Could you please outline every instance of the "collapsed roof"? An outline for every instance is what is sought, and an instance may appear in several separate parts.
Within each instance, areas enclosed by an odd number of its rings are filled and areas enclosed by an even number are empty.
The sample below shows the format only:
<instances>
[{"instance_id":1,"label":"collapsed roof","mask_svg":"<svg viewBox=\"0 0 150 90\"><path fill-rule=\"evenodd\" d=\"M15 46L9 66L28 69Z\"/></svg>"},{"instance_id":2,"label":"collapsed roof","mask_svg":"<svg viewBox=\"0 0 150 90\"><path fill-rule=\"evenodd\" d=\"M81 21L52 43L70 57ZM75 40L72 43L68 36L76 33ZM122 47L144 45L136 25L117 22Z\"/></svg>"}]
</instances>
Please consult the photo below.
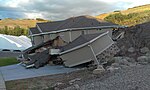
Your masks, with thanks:
<instances>
[{"instance_id":1,"label":"collapsed roof","mask_svg":"<svg viewBox=\"0 0 150 90\"><path fill-rule=\"evenodd\" d=\"M114 43L110 37L109 38L108 32L104 32L106 33L98 33L94 34L82 35L80 37L73 41L69 44L61 48L61 51L60 56L64 62L65 66L71 67L79 65L84 63L89 62L93 60L95 63L99 64L99 61L98 61L96 56L100 54L105 50L110 47Z\"/></svg>"},{"instance_id":2,"label":"collapsed roof","mask_svg":"<svg viewBox=\"0 0 150 90\"><path fill-rule=\"evenodd\" d=\"M97 33L95 34L88 34L79 36L79 37L72 42L66 45L61 48L61 52L64 52L68 50L76 47L86 43L93 39L102 34L103 33Z\"/></svg>"}]
</instances>

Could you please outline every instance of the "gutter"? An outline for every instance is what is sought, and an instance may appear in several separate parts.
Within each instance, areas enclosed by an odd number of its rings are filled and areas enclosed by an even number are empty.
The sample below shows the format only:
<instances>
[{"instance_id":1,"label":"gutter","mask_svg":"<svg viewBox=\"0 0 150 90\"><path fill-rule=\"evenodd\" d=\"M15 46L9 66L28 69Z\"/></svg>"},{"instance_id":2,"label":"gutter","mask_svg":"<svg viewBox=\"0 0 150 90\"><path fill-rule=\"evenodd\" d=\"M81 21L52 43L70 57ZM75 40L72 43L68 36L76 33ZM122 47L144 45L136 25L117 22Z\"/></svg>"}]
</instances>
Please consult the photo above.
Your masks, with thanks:
<instances>
[{"instance_id":1,"label":"gutter","mask_svg":"<svg viewBox=\"0 0 150 90\"><path fill-rule=\"evenodd\" d=\"M104 26L92 27L88 27L78 28L74 28L64 29L55 31L47 32L43 32L38 34L28 35L31 36L36 36L48 34L53 34L62 32L71 31L76 31L83 30L96 29L101 29L114 28L124 28L128 26L123 26L113 25L111 26ZM38 25L37 24L37 26L38 26ZM41 30L41 29L40 28L40 30Z\"/></svg>"},{"instance_id":2,"label":"gutter","mask_svg":"<svg viewBox=\"0 0 150 90\"><path fill-rule=\"evenodd\" d=\"M108 34L110 32L108 31L104 33L93 39L88 42L85 43L79 46L73 48L60 53L59 55L62 55L75 50L83 47L87 45L89 45L96 40L103 36Z\"/></svg>"}]
</instances>

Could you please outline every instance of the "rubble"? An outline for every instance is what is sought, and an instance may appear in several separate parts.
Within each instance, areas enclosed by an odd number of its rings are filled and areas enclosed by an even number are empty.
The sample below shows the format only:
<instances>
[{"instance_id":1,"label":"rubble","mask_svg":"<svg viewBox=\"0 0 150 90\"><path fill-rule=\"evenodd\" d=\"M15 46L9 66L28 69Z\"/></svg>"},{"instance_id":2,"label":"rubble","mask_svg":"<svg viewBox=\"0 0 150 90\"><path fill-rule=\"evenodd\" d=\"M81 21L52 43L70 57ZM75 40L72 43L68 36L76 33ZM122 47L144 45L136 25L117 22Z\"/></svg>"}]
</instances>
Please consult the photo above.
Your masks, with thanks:
<instances>
[{"instance_id":1,"label":"rubble","mask_svg":"<svg viewBox=\"0 0 150 90\"><path fill-rule=\"evenodd\" d=\"M98 65L97 69L93 70L93 74L97 74L95 75L99 74L102 74L105 70L102 65Z\"/></svg>"},{"instance_id":2,"label":"rubble","mask_svg":"<svg viewBox=\"0 0 150 90\"><path fill-rule=\"evenodd\" d=\"M140 64L144 64L145 65L149 63L150 63L150 58L146 56L141 56L137 58L137 62Z\"/></svg>"},{"instance_id":3,"label":"rubble","mask_svg":"<svg viewBox=\"0 0 150 90\"><path fill-rule=\"evenodd\" d=\"M113 58L115 62L116 63L117 63L121 65L129 65L129 63L127 59L123 57L115 57Z\"/></svg>"},{"instance_id":4,"label":"rubble","mask_svg":"<svg viewBox=\"0 0 150 90\"><path fill-rule=\"evenodd\" d=\"M133 47L130 47L128 50L128 52L132 53L136 51L135 50Z\"/></svg>"},{"instance_id":5,"label":"rubble","mask_svg":"<svg viewBox=\"0 0 150 90\"><path fill-rule=\"evenodd\" d=\"M150 29L149 31L150 26L150 22L145 22L147 23L144 23L130 27L128 27L120 30L125 31L124 38L121 39L117 41L117 46L120 47L124 47L119 49L121 49L121 52L120 52L122 55L123 56L131 57L135 59L138 57L143 55L147 53L148 52L149 52L150 45L149 41L150 43L150 36L149 38Z\"/></svg>"},{"instance_id":6,"label":"rubble","mask_svg":"<svg viewBox=\"0 0 150 90\"><path fill-rule=\"evenodd\" d=\"M148 47L144 47L140 49L140 52L144 54L150 51Z\"/></svg>"},{"instance_id":7,"label":"rubble","mask_svg":"<svg viewBox=\"0 0 150 90\"><path fill-rule=\"evenodd\" d=\"M75 78L77 79L70 80L69 83L70 85L77 81L80 81L82 79L80 78Z\"/></svg>"},{"instance_id":8,"label":"rubble","mask_svg":"<svg viewBox=\"0 0 150 90\"><path fill-rule=\"evenodd\" d=\"M107 71L113 72L121 68L117 67L109 66L111 67L107 67Z\"/></svg>"}]
</instances>

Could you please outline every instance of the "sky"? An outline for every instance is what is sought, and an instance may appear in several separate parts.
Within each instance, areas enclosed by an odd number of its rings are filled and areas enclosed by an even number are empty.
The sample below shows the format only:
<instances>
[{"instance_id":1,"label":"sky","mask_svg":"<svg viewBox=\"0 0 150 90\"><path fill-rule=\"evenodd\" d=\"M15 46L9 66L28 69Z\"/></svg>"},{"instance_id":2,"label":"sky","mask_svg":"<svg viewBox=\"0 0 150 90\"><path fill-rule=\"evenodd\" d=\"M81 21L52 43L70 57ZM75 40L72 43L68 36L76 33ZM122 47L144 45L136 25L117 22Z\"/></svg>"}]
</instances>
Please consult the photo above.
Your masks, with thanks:
<instances>
[{"instance_id":1,"label":"sky","mask_svg":"<svg viewBox=\"0 0 150 90\"><path fill-rule=\"evenodd\" d=\"M9 18L30 18L30 19L41 18L51 20L60 20L75 16L86 15L90 15L95 16L100 14L109 12L117 10L122 10L136 6L147 4L150 4L150 0L0 0L0 19Z\"/></svg>"}]
</instances>

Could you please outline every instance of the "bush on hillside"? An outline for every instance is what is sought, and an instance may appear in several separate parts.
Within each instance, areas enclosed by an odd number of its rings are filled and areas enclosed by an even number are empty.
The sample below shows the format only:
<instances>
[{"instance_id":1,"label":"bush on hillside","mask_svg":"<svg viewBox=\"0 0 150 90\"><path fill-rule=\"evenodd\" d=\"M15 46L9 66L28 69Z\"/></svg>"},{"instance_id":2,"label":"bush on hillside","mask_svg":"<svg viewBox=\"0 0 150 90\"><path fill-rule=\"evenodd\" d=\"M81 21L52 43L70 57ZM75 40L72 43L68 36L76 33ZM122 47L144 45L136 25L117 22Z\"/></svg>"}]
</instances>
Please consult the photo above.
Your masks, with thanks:
<instances>
[{"instance_id":1,"label":"bush on hillside","mask_svg":"<svg viewBox=\"0 0 150 90\"><path fill-rule=\"evenodd\" d=\"M16 26L13 28L9 28L8 26L4 26L6 27L0 29L0 34L12 35L16 36L25 35L27 36L28 34L28 30L20 27L21 26Z\"/></svg>"},{"instance_id":2,"label":"bush on hillside","mask_svg":"<svg viewBox=\"0 0 150 90\"><path fill-rule=\"evenodd\" d=\"M150 16L149 18L150 14L150 10L145 10L144 12L138 13L130 13L126 15L121 13L121 12L114 14L112 14L104 18L104 20L114 23L121 25L133 26L134 25L146 22L150 21Z\"/></svg>"}]
</instances>

